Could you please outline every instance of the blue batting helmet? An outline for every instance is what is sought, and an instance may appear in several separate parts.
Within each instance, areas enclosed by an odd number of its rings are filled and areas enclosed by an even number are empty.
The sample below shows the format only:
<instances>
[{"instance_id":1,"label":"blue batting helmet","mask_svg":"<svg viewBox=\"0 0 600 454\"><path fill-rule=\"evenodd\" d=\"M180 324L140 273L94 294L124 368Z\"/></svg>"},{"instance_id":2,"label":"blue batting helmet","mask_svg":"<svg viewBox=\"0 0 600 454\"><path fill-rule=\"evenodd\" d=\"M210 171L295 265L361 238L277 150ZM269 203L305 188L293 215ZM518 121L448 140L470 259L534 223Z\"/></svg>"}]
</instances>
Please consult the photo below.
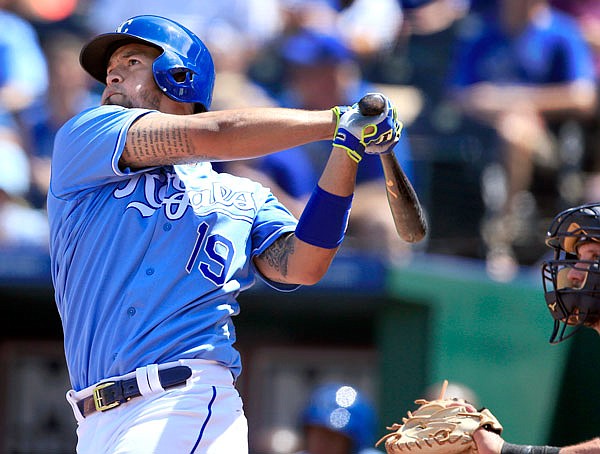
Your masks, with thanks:
<instances>
[{"instance_id":1,"label":"blue batting helmet","mask_svg":"<svg viewBox=\"0 0 600 454\"><path fill-rule=\"evenodd\" d=\"M129 43L139 43L159 48L163 53L153 62L153 72L156 83L165 94L175 101L200 104L205 111L210 108L215 79L214 63L207 47L194 33L176 22L162 17L150 15L140 15L126 20L112 33L101 34L93 39L83 47L80 56L80 64L90 75L102 83L106 83L106 71L109 58L116 49Z\"/></svg>"},{"instance_id":2,"label":"blue batting helmet","mask_svg":"<svg viewBox=\"0 0 600 454\"><path fill-rule=\"evenodd\" d=\"M316 388L312 394L307 405L301 414L301 422L303 426L319 426L343 434L352 440L353 452L357 452L363 449L373 446L376 420L375 413L370 403L354 387L337 383L327 383Z\"/></svg>"}]
</instances>

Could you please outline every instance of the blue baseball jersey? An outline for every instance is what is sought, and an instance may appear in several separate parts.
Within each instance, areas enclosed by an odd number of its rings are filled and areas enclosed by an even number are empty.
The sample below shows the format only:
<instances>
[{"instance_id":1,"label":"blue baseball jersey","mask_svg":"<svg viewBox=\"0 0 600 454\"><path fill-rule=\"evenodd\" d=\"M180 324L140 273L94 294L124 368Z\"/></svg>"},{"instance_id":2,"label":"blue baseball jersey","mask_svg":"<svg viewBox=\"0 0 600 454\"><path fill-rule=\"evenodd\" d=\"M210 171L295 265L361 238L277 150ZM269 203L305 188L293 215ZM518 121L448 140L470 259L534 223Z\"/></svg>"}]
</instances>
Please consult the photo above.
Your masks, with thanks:
<instances>
[{"instance_id":1,"label":"blue baseball jersey","mask_svg":"<svg viewBox=\"0 0 600 454\"><path fill-rule=\"evenodd\" d=\"M552 9L540 13L518 36L509 36L501 29L498 19L490 20L473 35L459 45L450 78L450 83L455 86L462 87L485 81L497 83L521 83L542 84L561 83L579 80L594 80L593 62L590 50L584 40L582 34L575 21L571 17Z\"/></svg>"},{"instance_id":2,"label":"blue baseball jersey","mask_svg":"<svg viewBox=\"0 0 600 454\"><path fill-rule=\"evenodd\" d=\"M48 198L52 271L56 302L63 324L66 358L73 389L80 390L108 377L129 373L139 366L188 358L215 360L229 368L235 378L241 371L240 357L233 345L236 338L232 317L240 312L236 296L254 283L259 274L252 264L252 257L261 253L282 234L294 230L297 221L268 189L253 181L213 171L209 163L159 167L135 171L119 168L118 163L125 144L127 130L135 120L151 111L110 106L102 106L86 110L66 123L57 134L53 153L51 182ZM271 284L282 291L297 287Z\"/></svg>"}]
</instances>

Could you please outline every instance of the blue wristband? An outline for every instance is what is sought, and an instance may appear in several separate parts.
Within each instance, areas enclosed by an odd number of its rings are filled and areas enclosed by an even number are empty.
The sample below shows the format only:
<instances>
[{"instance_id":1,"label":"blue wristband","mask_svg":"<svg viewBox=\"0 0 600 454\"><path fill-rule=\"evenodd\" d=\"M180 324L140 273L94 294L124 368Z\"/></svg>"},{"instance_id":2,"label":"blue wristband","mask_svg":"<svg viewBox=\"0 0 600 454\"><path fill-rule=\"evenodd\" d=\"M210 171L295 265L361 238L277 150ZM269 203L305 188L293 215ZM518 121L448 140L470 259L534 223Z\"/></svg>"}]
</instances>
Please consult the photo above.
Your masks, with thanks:
<instances>
[{"instance_id":1,"label":"blue wristband","mask_svg":"<svg viewBox=\"0 0 600 454\"><path fill-rule=\"evenodd\" d=\"M353 195L343 197L332 194L322 189L317 185L301 215L295 231L295 236L302 241L315 246L328 249L333 249L338 247L343 240L348 223Z\"/></svg>"}]
</instances>

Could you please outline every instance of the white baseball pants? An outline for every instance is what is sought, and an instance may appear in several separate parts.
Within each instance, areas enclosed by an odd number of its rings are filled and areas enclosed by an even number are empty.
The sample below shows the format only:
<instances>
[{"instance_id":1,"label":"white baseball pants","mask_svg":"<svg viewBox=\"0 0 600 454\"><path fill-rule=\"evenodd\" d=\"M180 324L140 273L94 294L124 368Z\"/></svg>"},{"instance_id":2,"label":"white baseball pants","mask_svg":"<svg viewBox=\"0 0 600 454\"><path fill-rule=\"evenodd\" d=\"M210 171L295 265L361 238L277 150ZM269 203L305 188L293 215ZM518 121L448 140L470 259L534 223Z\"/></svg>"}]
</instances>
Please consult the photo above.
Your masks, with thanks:
<instances>
[{"instance_id":1,"label":"white baseball pants","mask_svg":"<svg viewBox=\"0 0 600 454\"><path fill-rule=\"evenodd\" d=\"M173 363L158 365L160 369L177 365L188 365L192 370L192 375L183 386L162 390L159 384L152 389L148 389L148 383L157 383L156 365L151 365L121 377L113 377L107 380L116 380L138 377L138 384L144 380L143 395L117 407L104 412L95 412L84 419L75 402L92 394L94 386L77 392L71 390L67 394L67 399L71 405L78 423L77 454L185 454L248 454L248 430L241 399L228 369L215 363L202 360L182 360Z\"/></svg>"}]
</instances>

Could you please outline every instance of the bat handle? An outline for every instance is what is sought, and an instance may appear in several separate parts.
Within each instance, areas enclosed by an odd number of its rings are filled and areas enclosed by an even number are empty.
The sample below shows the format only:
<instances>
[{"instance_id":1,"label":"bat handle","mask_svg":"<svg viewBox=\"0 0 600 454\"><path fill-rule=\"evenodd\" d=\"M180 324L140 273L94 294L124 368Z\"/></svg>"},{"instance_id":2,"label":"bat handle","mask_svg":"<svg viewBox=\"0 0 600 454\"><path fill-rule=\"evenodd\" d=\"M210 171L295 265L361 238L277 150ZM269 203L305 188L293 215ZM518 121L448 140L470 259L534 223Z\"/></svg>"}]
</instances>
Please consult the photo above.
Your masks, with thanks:
<instances>
[{"instance_id":1,"label":"bat handle","mask_svg":"<svg viewBox=\"0 0 600 454\"><path fill-rule=\"evenodd\" d=\"M358 107L360 112L363 116L376 116L381 114L384 112L386 105L386 99L381 94L375 93L370 93L361 98L358 103Z\"/></svg>"}]
</instances>

